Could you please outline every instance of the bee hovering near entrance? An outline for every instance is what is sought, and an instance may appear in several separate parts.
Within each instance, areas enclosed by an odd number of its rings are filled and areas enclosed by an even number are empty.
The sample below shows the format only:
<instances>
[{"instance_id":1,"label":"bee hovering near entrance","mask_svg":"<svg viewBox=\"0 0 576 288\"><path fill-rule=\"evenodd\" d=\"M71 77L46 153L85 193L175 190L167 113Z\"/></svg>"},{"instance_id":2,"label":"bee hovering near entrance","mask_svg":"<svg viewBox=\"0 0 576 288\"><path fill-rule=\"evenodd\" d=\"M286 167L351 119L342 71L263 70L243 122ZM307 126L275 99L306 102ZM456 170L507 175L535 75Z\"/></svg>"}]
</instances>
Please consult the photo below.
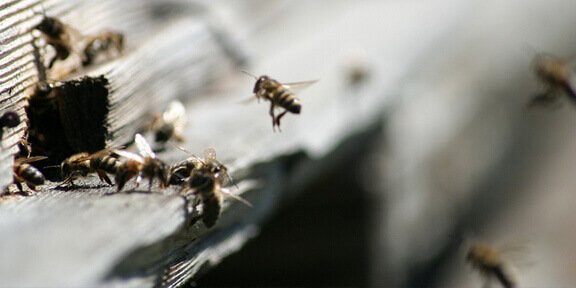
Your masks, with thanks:
<instances>
[{"instance_id":1,"label":"bee hovering near entrance","mask_svg":"<svg viewBox=\"0 0 576 288\"><path fill-rule=\"evenodd\" d=\"M137 175L137 184L138 186L142 178L147 178L149 181L149 190L151 188L154 178L158 178L161 188L169 187L170 167L161 160L156 157L149 144L141 134L135 134L135 142L140 155L124 150L114 150L114 153L126 158L117 168L115 179L118 186L117 188L117 192L121 191L127 181Z\"/></svg>"},{"instance_id":2,"label":"bee hovering near entrance","mask_svg":"<svg viewBox=\"0 0 576 288\"><path fill-rule=\"evenodd\" d=\"M272 118L273 130L276 131L276 126L280 132L280 121L283 116L289 112L295 114L300 114L301 110L301 104L299 98L298 99L292 91L295 87L302 88L306 87L317 82L319 80L314 80L290 83L282 83L265 75L258 77L247 72L242 72L252 77L256 80L253 90L254 95L258 100L263 99L270 101L271 104L269 113ZM278 115L275 115L274 108L282 108L285 110Z\"/></svg>"}]
</instances>

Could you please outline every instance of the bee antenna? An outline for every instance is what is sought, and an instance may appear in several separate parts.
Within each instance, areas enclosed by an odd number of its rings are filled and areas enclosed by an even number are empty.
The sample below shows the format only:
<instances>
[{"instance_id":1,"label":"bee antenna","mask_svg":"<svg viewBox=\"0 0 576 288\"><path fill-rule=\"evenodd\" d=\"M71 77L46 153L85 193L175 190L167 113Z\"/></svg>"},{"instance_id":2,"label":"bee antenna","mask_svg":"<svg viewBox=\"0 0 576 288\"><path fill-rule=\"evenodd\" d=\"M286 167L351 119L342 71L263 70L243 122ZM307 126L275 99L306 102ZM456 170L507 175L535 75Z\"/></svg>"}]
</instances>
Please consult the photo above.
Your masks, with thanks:
<instances>
[{"instance_id":1,"label":"bee antenna","mask_svg":"<svg viewBox=\"0 0 576 288\"><path fill-rule=\"evenodd\" d=\"M241 72L255 79L256 81L258 78L258 77L244 70L241 70Z\"/></svg>"},{"instance_id":2,"label":"bee antenna","mask_svg":"<svg viewBox=\"0 0 576 288\"><path fill-rule=\"evenodd\" d=\"M62 166L58 165L51 165L49 166L44 166L43 169L50 168L59 168Z\"/></svg>"}]
</instances>

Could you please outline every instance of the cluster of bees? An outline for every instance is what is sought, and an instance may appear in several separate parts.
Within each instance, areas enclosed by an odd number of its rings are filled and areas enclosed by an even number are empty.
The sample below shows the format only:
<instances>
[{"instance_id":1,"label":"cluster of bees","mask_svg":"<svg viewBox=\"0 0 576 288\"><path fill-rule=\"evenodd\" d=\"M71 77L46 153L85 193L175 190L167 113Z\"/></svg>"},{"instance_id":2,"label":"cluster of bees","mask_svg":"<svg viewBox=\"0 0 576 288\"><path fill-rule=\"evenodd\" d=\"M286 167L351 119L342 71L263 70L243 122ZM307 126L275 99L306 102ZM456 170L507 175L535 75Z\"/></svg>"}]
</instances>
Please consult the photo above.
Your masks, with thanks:
<instances>
[{"instance_id":1,"label":"cluster of bees","mask_svg":"<svg viewBox=\"0 0 576 288\"><path fill-rule=\"evenodd\" d=\"M95 174L104 183L117 186L116 193L121 192L131 179L136 178L136 186L146 179L150 190L155 180L162 189L173 185L178 185L183 196L194 195L194 208L199 204L203 204L202 220L207 227L212 227L219 217L224 195L227 191L222 187L232 182L226 167L216 159L216 152L211 148L205 150L203 157L192 156L173 165L169 165L157 157L147 140L140 134L136 134L134 138L137 154L121 147L109 148L92 153L86 152L74 154L63 160L59 166L62 181L58 186L75 187L77 179ZM47 99L54 89L47 79L47 74L59 63L68 64L70 58L79 58L81 64L64 70L72 72L120 55L124 48L124 35L118 32L106 31L93 35L83 35L75 29L55 18L44 15L39 24L33 28L40 33L45 44L53 50L53 56L49 61L39 60L37 64L41 65L39 81L32 97ZM265 75L258 77L245 72L255 79L253 90L255 99L263 99L270 102L269 114L272 118L273 131L280 130L280 121L287 113L300 114L301 104L291 89L295 87L305 87L317 81L308 81L289 83L282 83ZM174 100L163 113L155 116L143 130L152 132L156 143L163 145L170 140L182 142L186 112L183 103ZM30 163L46 159L46 156L31 156L31 145L24 138L20 144L20 156L15 160L13 169L14 183L22 193L24 183L32 190L46 182L44 175ZM14 127L21 121L10 118L17 113L7 112L0 120L2 127ZM52 73L59 78L65 78L69 73ZM277 116L276 109L283 109Z\"/></svg>"}]
</instances>

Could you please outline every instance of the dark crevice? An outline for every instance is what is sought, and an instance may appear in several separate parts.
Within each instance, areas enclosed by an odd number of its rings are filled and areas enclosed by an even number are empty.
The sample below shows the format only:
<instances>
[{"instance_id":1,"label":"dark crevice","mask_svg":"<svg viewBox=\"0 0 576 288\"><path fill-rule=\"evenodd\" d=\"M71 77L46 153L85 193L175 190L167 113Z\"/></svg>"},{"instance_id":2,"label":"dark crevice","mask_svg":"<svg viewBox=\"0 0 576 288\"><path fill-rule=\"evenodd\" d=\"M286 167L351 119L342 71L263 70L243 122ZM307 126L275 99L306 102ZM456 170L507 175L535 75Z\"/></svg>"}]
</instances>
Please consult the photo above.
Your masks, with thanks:
<instances>
[{"instance_id":1,"label":"dark crevice","mask_svg":"<svg viewBox=\"0 0 576 288\"><path fill-rule=\"evenodd\" d=\"M95 152L104 148L106 140L110 138L106 121L109 110L108 96L109 92L108 81L104 76L94 77L86 76L78 79L50 84L41 81L38 85L36 91L30 98L29 105L26 110L30 122L28 140L32 147L32 155L47 156L46 160L35 163L38 167L59 165L63 160L73 154L81 152ZM43 173L49 179L59 180L60 176L59 169L43 169Z\"/></svg>"}]
</instances>

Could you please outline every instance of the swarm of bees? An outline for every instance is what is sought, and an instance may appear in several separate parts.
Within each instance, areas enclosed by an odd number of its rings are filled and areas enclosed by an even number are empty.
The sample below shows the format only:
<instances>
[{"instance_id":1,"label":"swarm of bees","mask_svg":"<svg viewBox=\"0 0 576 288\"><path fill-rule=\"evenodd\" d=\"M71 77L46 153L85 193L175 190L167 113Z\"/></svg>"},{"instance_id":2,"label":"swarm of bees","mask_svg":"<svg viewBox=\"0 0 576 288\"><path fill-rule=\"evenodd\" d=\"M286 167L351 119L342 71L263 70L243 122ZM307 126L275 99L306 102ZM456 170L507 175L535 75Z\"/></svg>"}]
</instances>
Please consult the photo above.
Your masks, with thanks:
<instances>
[{"instance_id":1,"label":"swarm of bees","mask_svg":"<svg viewBox=\"0 0 576 288\"><path fill-rule=\"evenodd\" d=\"M470 263L470 265L483 275L488 280L495 279L505 288L512 288L517 287L517 282L516 278L512 273L508 264L503 258L500 252L495 248L487 244L481 243L475 243L469 247L466 257L466 261Z\"/></svg>"}]
</instances>

